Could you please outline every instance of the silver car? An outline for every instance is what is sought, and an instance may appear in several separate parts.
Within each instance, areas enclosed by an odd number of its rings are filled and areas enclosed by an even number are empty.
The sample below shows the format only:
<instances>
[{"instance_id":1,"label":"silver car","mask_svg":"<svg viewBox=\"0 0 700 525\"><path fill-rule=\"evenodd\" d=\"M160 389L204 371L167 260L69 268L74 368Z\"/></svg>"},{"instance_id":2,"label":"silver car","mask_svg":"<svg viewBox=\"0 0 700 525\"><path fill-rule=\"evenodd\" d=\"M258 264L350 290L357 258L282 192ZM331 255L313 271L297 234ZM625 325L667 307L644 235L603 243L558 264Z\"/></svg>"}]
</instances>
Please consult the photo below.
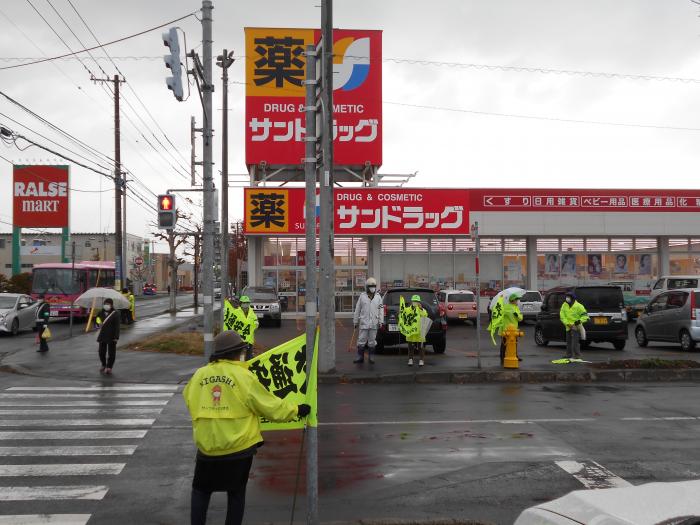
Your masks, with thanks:
<instances>
[{"instance_id":1,"label":"silver car","mask_svg":"<svg viewBox=\"0 0 700 525\"><path fill-rule=\"evenodd\" d=\"M665 291L661 293L650 301L638 319L635 334L638 345L643 348L651 341L680 343L682 350L691 351L700 340L700 289L694 288Z\"/></svg>"},{"instance_id":2,"label":"silver car","mask_svg":"<svg viewBox=\"0 0 700 525\"><path fill-rule=\"evenodd\" d=\"M0 332L9 332L16 336L20 331L34 328L37 315L37 309L40 303L36 301L31 297L23 294L5 293L0 293Z\"/></svg>"}]
</instances>

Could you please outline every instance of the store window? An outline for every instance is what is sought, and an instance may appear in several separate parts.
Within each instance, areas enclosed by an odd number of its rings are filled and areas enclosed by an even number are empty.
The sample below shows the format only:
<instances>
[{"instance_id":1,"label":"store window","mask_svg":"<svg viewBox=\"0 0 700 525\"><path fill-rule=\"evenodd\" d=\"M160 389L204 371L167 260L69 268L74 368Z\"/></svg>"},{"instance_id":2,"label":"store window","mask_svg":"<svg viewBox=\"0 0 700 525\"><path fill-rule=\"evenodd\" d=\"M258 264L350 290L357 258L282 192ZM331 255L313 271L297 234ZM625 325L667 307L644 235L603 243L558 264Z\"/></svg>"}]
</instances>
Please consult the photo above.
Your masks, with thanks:
<instances>
[{"instance_id":1,"label":"store window","mask_svg":"<svg viewBox=\"0 0 700 525\"><path fill-rule=\"evenodd\" d=\"M263 244L263 266L277 266L278 250L278 238L265 238Z\"/></svg>"},{"instance_id":2,"label":"store window","mask_svg":"<svg viewBox=\"0 0 700 525\"><path fill-rule=\"evenodd\" d=\"M526 283L526 261L527 259L525 255L505 255L503 258L503 284L504 288L514 286L525 287Z\"/></svg>"},{"instance_id":3,"label":"store window","mask_svg":"<svg viewBox=\"0 0 700 525\"><path fill-rule=\"evenodd\" d=\"M335 238L334 245L334 260L336 266L352 266L352 238Z\"/></svg>"},{"instance_id":4,"label":"store window","mask_svg":"<svg viewBox=\"0 0 700 525\"><path fill-rule=\"evenodd\" d=\"M283 311L295 312L297 309L297 270L279 270L278 287L278 293Z\"/></svg>"},{"instance_id":5,"label":"store window","mask_svg":"<svg viewBox=\"0 0 700 525\"><path fill-rule=\"evenodd\" d=\"M363 238L352 238L352 247L354 260L353 261L353 265L358 266L367 266L368 262L368 243L367 239Z\"/></svg>"},{"instance_id":6,"label":"store window","mask_svg":"<svg viewBox=\"0 0 700 525\"><path fill-rule=\"evenodd\" d=\"M297 238L283 238L278 239L278 258L280 266L297 266Z\"/></svg>"}]
</instances>

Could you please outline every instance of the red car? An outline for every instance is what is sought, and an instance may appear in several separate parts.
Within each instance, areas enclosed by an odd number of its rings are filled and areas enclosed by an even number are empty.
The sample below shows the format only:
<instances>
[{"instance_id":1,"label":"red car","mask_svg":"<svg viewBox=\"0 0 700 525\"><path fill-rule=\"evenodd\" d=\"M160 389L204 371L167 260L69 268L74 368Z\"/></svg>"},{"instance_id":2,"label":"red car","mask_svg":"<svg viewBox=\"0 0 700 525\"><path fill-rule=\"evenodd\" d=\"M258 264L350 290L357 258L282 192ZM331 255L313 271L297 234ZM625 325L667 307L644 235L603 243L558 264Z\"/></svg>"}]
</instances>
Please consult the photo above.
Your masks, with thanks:
<instances>
[{"instance_id":1,"label":"red car","mask_svg":"<svg viewBox=\"0 0 700 525\"><path fill-rule=\"evenodd\" d=\"M156 295L157 289L155 285L151 284L145 284L143 287L143 295Z\"/></svg>"}]
</instances>

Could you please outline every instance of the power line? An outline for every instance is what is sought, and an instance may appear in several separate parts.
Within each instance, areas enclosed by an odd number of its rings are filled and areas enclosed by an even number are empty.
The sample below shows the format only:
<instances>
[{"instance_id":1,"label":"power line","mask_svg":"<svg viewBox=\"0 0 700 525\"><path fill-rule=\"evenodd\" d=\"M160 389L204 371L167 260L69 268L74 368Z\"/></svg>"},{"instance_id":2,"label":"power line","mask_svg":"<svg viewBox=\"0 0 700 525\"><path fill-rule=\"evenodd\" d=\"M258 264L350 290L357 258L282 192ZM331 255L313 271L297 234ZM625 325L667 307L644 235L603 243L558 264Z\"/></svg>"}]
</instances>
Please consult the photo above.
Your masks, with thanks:
<instances>
[{"instance_id":1,"label":"power line","mask_svg":"<svg viewBox=\"0 0 700 525\"><path fill-rule=\"evenodd\" d=\"M61 59L66 57L73 56L86 52L102 48L140 36L180 21L194 15L198 11L194 11L181 17L130 35L95 46L56 56L36 60L26 63L0 67L0 70L12 69L46 62Z\"/></svg>"},{"instance_id":2,"label":"power line","mask_svg":"<svg viewBox=\"0 0 700 525\"><path fill-rule=\"evenodd\" d=\"M427 105L405 103L389 101L383 101L383 104L424 109L489 116L505 117L512 118L570 123L611 126L682 131L700 131L700 128L662 125L656 125L629 123L564 118L517 114L481 111L475 110Z\"/></svg>"}]
</instances>

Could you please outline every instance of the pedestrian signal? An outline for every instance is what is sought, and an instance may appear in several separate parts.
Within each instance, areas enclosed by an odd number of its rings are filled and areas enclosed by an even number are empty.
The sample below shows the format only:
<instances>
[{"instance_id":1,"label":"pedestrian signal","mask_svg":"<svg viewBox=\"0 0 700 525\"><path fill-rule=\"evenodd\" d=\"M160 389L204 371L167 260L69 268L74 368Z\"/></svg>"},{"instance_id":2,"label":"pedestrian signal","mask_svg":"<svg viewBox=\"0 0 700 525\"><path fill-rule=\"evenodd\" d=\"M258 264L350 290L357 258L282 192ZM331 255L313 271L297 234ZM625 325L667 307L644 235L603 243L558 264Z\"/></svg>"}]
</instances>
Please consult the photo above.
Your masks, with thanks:
<instances>
[{"instance_id":1,"label":"pedestrian signal","mask_svg":"<svg viewBox=\"0 0 700 525\"><path fill-rule=\"evenodd\" d=\"M161 229L171 230L175 228L177 218L175 202L175 196L170 194L158 195L158 227Z\"/></svg>"}]
</instances>

